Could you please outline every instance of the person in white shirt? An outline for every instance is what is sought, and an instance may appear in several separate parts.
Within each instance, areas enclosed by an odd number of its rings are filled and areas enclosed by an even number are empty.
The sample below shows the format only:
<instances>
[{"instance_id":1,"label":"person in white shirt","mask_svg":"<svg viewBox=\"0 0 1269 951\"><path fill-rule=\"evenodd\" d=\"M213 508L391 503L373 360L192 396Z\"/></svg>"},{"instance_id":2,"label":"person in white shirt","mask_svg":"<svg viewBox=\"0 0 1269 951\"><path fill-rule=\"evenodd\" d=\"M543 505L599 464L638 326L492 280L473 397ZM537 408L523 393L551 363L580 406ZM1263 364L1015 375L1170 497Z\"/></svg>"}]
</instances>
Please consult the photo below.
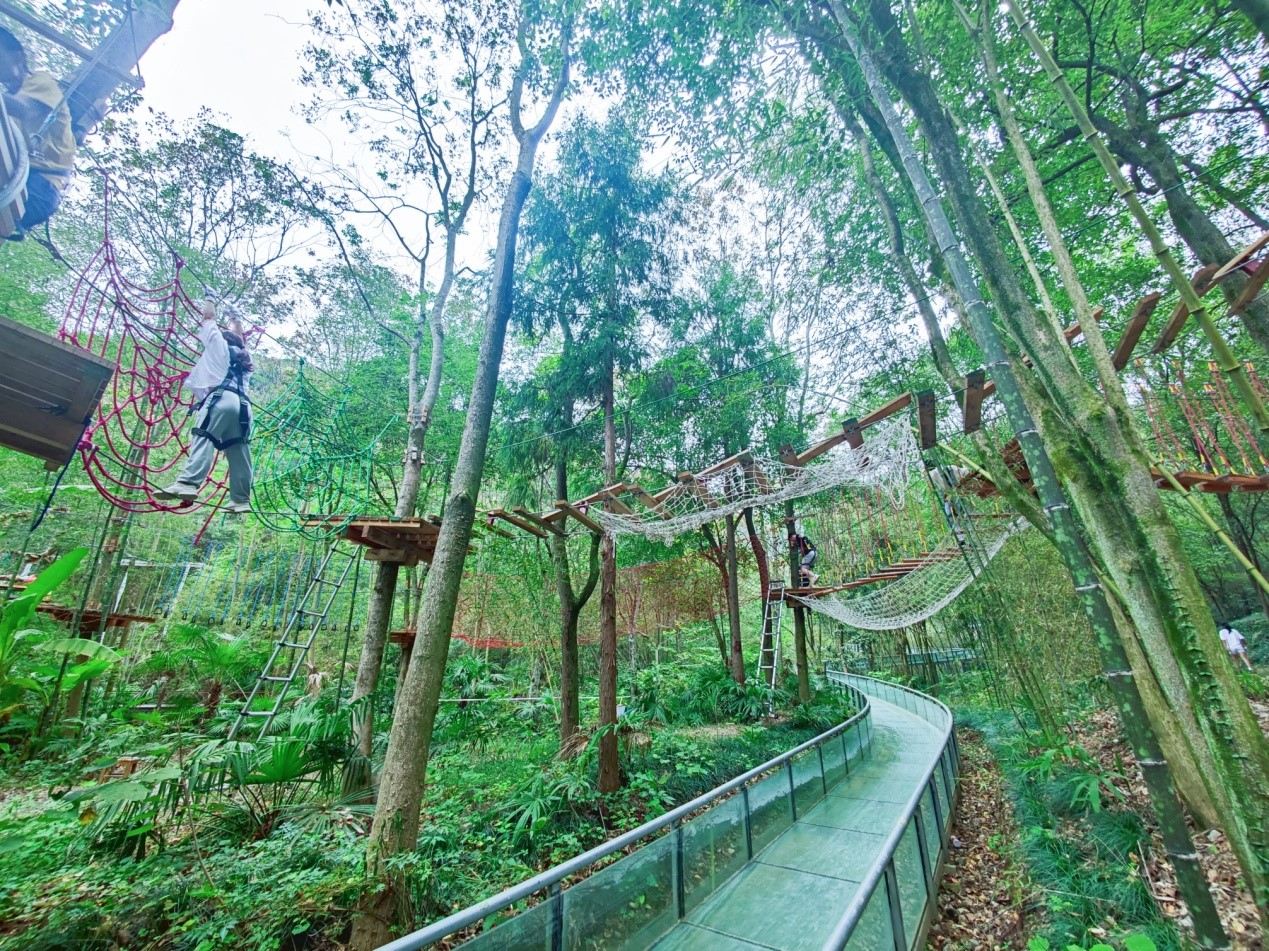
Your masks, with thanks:
<instances>
[{"instance_id":1,"label":"person in white shirt","mask_svg":"<svg viewBox=\"0 0 1269 951\"><path fill-rule=\"evenodd\" d=\"M156 493L158 498L191 501L195 499L213 464L216 450L225 454L229 468L229 512L240 513L248 512L253 475L248 442L251 422L250 402L247 395L247 381L253 367L246 347L241 322L234 315L229 322L229 330L223 330L217 325L215 304L205 300L201 306L203 320L198 333L204 351L184 382L200 402L186 466L174 484Z\"/></svg>"},{"instance_id":2,"label":"person in white shirt","mask_svg":"<svg viewBox=\"0 0 1269 951\"><path fill-rule=\"evenodd\" d=\"M1220 628L1219 635L1232 660L1239 661L1249 670L1253 669L1246 650L1245 639L1241 632L1230 625L1224 625Z\"/></svg>"}]
</instances>

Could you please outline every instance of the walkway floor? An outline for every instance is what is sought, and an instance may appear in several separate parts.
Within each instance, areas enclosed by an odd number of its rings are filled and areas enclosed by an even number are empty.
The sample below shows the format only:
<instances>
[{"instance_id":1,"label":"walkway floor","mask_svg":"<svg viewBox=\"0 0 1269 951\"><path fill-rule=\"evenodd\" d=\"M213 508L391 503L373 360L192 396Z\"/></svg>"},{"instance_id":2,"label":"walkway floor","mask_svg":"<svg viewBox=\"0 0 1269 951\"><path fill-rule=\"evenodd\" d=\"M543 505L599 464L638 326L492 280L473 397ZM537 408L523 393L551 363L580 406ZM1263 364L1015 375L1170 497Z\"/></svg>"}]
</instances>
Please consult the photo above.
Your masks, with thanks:
<instances>
[{"instance_id":1,"label":"walkway floor","mask_svg":"<svg viewBox=\"0 0 1269 951\"><path fill-rule=\"evenodd\" d=\"M690 949L752 948L798 951L823 947L913 792L940 751L938 731L925 720L883 700L872 697L873 744L870 753L816 805L810 809L654 946L659 951ZM851 948L882 947L889 932L889 919L878 920L878 903L871 904L851 942ZM898 879L922 888L921 872L912 875L899 874ZM896 854L896 862L912 861L902 848ZM874 928L878 934L875 945L867 936Z\"/></svg>"}]
</instances>

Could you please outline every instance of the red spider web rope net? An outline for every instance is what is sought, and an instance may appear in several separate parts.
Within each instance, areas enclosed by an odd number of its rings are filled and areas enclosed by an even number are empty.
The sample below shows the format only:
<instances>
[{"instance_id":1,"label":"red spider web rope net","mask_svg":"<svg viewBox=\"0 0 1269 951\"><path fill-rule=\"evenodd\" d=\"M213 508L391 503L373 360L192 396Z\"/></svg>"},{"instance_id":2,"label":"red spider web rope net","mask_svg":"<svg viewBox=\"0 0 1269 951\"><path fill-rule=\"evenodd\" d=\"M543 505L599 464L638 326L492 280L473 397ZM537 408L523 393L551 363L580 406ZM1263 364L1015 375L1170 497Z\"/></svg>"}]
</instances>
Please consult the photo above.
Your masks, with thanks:
<instances>
[{"instance_id":1,"label":"red spider web rope net","mask_svg":"<svg viewBox=\"0 0 1269 951\"><path fill-rule=\"evenodd\" d=\"M226 488L223 464L219 458L198 500L193 503L161 501L154 496L157 489L175 480L185 462L195 399L183 384L201 349L196 335L202 317L180 281L184 262L174 255L175 273L169 282L153 288L137 283L125 275L111 235L108 194L102 244L78 277L65 310L59 335L63 341L114 363L116 370L95 415L78 448L87 475L102 496L115 506L129 512L188 511L220 501Z\"/></svg>"}]
</instances>

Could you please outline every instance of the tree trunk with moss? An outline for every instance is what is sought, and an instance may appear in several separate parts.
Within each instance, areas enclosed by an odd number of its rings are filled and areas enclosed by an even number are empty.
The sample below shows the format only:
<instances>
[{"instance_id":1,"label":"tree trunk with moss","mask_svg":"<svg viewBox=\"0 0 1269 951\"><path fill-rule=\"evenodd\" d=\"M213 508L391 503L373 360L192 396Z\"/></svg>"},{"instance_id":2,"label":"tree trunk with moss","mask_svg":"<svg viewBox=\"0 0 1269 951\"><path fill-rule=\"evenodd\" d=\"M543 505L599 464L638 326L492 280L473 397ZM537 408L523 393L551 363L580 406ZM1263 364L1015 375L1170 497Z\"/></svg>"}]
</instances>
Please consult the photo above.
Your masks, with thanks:
<instances>
[{"instance_id":1,"label":"tree trunk with moss","mask_svg":"<svg viewBox=\"0 0 1269 951\"><path fill-rule=\"evenodd\" d=\"M878 2L871 4L872 25L884 48L877 56L860 29L839 0L828 0L832 12L899 149L902 164L920 200L920 206L965 305L975 339L983 351L1009 419L1016 433L1058 546L1072 573L1076 592L1091 621L1108 680L1114 690L1123 728L1143 769L1181 889L1191 909L1201 945L1221 948L1227 943L1172 787L1169 769L1150 726L1103 589L1049 459L1048 449L1055 447L1066 455L1059 463L1075 469L1069 442L1053 438L1051 424L1032 419L1029 405L1055 416L1056 408L1033 379L1024 392L938 198L882 78L882 68L907 100L925 131L932 157L948 185L966 242L978 252L984 277L998 261L1008 268L994 233L990 233L992 260L983 260L984 235L975 230L987 219L970 183L946 114L941 110L926 77L913 77L910 61L894 62L902 37L888 10ZM1012 308L1019 300L1027 309L1012 316L1028 317L1024 342L1044 341L1045 328L1009 271L1009 281L998 281L1004 294L993 293L1000 308ZM1066 364L1062 356L1056 370L1037 365L1037 374L1044 385ZM1147 539L1138 537L1128 550L1139 552Z\"/></svg>"}]
</instances>

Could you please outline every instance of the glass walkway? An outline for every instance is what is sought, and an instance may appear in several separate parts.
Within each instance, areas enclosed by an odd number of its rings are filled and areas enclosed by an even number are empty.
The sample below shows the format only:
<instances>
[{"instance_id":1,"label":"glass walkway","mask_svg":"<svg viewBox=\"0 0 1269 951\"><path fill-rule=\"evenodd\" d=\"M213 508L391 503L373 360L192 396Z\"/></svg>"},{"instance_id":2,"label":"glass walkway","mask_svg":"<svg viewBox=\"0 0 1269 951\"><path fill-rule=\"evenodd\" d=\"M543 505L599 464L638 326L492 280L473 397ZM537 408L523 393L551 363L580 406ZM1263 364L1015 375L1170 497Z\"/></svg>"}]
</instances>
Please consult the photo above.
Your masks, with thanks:
<instances>
[{"instance_id":1,"label":"glass walkway","mask_svg":"<svg viewBox=\"0 0 1269 951\"><path fill-rule=\"evenodd\" d=\"M948 837L958 764L950 711L927 695L867 678L829 670L829 681L854 695L859 711L843 724L651 822L487 900L385 946L390 951L424 948L485 921L485 931L462 944L464 949L532 949L538 951L573 949L811 949L848 947L857 951L910 951L922 941L935 907L934 896Z\"/></svg>"}]
</instances>

